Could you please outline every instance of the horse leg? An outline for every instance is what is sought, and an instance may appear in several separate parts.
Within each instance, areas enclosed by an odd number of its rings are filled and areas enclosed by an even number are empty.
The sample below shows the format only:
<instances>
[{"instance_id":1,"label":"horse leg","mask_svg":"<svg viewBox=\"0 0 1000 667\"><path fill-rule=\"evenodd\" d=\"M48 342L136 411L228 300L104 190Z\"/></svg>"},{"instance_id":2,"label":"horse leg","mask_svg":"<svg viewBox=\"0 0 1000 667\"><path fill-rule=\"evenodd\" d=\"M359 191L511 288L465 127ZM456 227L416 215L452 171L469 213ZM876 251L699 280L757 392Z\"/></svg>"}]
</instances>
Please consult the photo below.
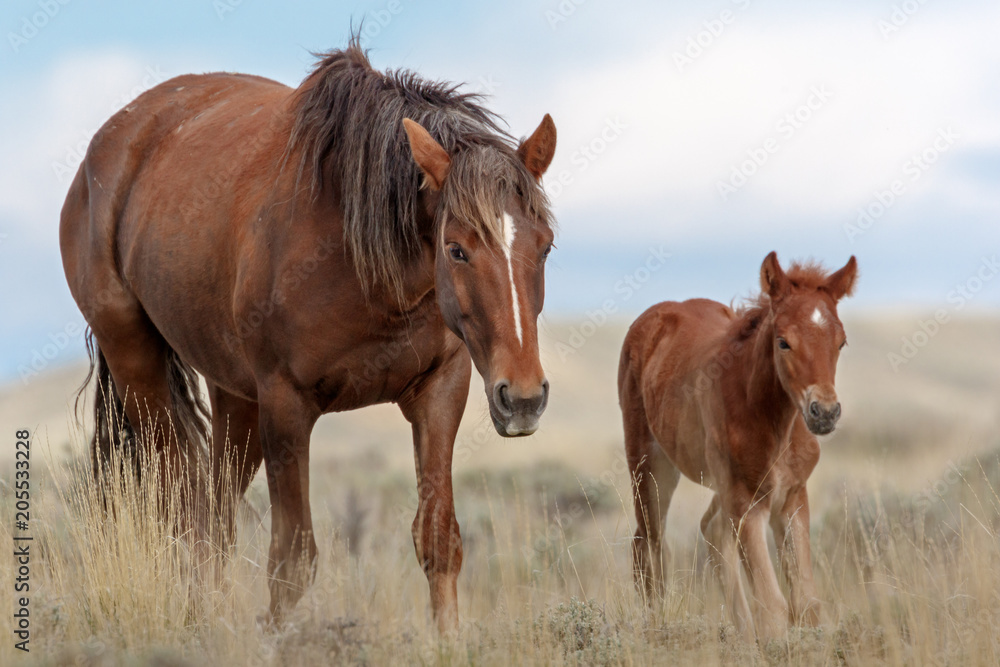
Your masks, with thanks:
<instances>
[{"instance_id":1,"label":"horse leg","mask_svg":"<svg viewBox=\"0 0 1000 667\"><path fill-rule=\"evenodd\" d=\"M736 507L731 508L729 516L737 531L741 558L746 569L753 591L755 627L758 639L763 644L770 640L784 635L787 629L788 619L788 605L780 588L767 544L766 530L771 508L765 503L740 502Z\"/></svg>"},{"instance_id":2,"label":"horse leg","mask_svg":"<svg viewBox=\"0 0 1000 667\"><path fill-rule=\"evenodd\" d=\"M212 427L211 460L214 489L214 503L222 523L222 533L219 537L219 545L226 549L235 542L235 515L239 501L244 495L263 459L259 431L259 411L257 403L234 395L213 384L209 384L209 392L212 408Z\"/></svg>"},{"instance_id":3,"label":"horse leg","mask_svg":"<svg viewBox=\"0 0 1000 667\"><path fill-rule=\"evenodd\" d=\"M314 579L318 551L313 534L309 496L309 440L311 431L319 415L319 410L308 404L297 390L279 378L258 386L260 440L266 472L271 505L272 521L268 568L270 597L269 613L272 623L280 624L291 610Z\"/></svg>"},{"instance_id":4,"label":"horse leg","mask_svg":"<svg viewBox=\"0 0 1000 667\"><path fill-rule=\"evenodd\" d=\"M90 322L100 353L104 356L113 381L114 388L123 404L126 417L149 462L158 462L161 467L161 500L166 501L170 484L182 478L184 461L177 441L184 429L181 419L173 408L169 380L169 347L139 305L131 296L120 293L120 298L102 308L97 318ZM172 426L176 431L177 438L172 437ZM97 400L103 400L99 390Z\"/></svg>"},{"instance_id":5,"label":"horse leg","mask_svg":"<svg viewBox=\"0 0 1000 667\"><path fill-rule=\"evenodd\" d=\"M717 493L713 498L708 509L701 521L701 531L708 546L710 563L714 572L718 575L731 619L734 624L748 642L753 642L755 637L753 620L744 590L740 569L740 559L737 538L738 520L734 524L728 512L724 510L721 495Z\"/></svg>"},{"instance_id":6,"label":"horse leg","mask_svg":"<svg viewBox=\"0 0 1000 667\"><path fill-rule=\"evenodd\" d=\"M404 416L412 425L415 455L418 498L418 510L412 525L412 534L417 558L428 579L432 611L440 633L453 632L458 630L457 578L462 565L463 553L459 526L455 514L451 471L455 438L467 401L471 369L469 358L463 347L438 369L415 386L399 404Z\"/></svg>"},{"instance_id":7,"label":"horse leg","mask_svg":"<svg viewBox=\"0 0 1000 667\"><path fill-rule=\"evenodd\" d=\"M662 533L672 496L679 481L680 473L666 455L651 433L641 393L633 375L627 372L622 375L619 391L623 418L624 440L633 491L637 527L632 546L634 579L637 589L651 602L655 595L662 597L665 591L665 571L670 559L669 550L662 540Z\"/></svg>"},{"instance_id":8,"label":"horse leg","mask_svg":"<svg viewBox=\"0 0 1000 667\"><path fill-rule=\"evenodd\" d=\"M633 467L630 460L637 526L633 546L633 568L636 586L652 601L654 594L662 597L665 593L666 571L670 561L669 549L662 539L662 533L671 500L680 478L680 472L664 453L656 441L649 439L646 448L647 452Z\"/></svg>"},{"instance_id":9,"label":"horse leg","mask_svg":"<svg viewBox=\"0 0 1000 667\"><path fill-rule=\"evenodd\" d=\"M789 491L782 507L771 514L771 524L782 568L789 586L790 592L791 622L814 627L819 625L821 606L813 576L809 537L809 508L806 488L804 484Z\"/></svg>"}]
</instances>

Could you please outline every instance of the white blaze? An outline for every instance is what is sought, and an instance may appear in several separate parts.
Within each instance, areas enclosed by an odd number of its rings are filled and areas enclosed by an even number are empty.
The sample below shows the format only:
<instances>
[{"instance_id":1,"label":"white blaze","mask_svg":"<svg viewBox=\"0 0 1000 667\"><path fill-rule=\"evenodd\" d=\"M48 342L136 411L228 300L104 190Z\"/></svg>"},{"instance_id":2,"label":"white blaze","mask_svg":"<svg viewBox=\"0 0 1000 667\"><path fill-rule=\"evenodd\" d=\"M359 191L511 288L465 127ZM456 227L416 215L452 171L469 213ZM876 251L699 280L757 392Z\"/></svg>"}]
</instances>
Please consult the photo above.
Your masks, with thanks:
<instances>
[{"instance_id":1,"label":"white blaze","mask_svg":"<svg viewBox=\"0 0 1000 667\"><path fill-rule=\"evenodd\" d=\"M824 316L819 307L816 307L811 317L811 321L818 326L822 326L826 321Z\"/></svg>"},{"instance_id":2,"label":"white blaze","mask_svg":"<svg viewBox=\"0 0 1000 667\"><path fill-rule=\"evenodd\" d=\"M515 330L519 344L523 345L522 334L522 327L518 295L514 277L512 262L512 249L516 232L513 220L509 213L503 213L503 251L507 260L512 300Z\"/></svg>"}]
</instances>

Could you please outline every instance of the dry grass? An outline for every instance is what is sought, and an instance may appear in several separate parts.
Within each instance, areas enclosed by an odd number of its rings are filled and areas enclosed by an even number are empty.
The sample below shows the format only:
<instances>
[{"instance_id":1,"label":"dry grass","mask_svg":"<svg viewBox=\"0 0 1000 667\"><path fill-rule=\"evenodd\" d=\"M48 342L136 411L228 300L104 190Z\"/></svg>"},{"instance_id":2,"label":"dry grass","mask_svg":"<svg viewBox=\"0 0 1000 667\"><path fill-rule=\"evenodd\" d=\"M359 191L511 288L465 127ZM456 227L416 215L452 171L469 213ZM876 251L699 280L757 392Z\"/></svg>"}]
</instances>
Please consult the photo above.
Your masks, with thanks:
<instances>
[{"instance_id":1,"label":"dry grass","mask_svg":"<svg viewBox=\"0 0 1000 667\"><path fill-rule=\"evenodd\" d=\"M266 564L269 518L264 485L258 477L240 510L238 547L225 563L223 581L192 573L189 540L173 538L171 508L162 520L152 500L152 473L137 487L127 479L111 486L108 513L98 498L84 461L35 466L34 523L37 550L32 573L32 661L39 664L302 665L333 661L379 664L725 664L996 664L1000 658L1000 486L1000 459L996 453L954 466L937 483L915 495L877 488L848 488L812 526L819 589L827 604L822 628L790 631L786 640L759 647L743 643L721 613L721 596L704 564L704 547L694 536L674 543L673 579L666 599L647 609L632 587L629 548L633 525L625 478L580 478L564 464L458 475L456 494L467 554L459 588L463 627L457 640L440 641L430 622L425 579L416 564L408 531L415 507L411 485L397 473L370 465L358 470L325 470L313 479L316 528L321 552L318 578L282 631L262 629L256 621L267 605ZM13 664L11 640L0 647L2 664ZM0 560L4 581L11 581L11 559ZM11 540L4 522L0 539Z\"/></svg>"},{"instance_id":2,"label":"dry grass","mask_svg":"<svg viewBox=\"0 0 1000 667\"><path fill-rule=\"evenodd\" d=\"M475 385L456 451L456 504L465 545L465 561L459 585L462 632L456 640L441 642L431 624L426 581L416 562L409 531L417 504L409 428L391 405L323 418L313 434L311 492L320 557L317 580L280 633L259 628L256 618L267 610L266 560L270 523L266 485L259 474L240 508L238 546L225 564L223 583L192 574L189 543L174 538L170 518L159 518L149 488L124 488L112 497L113 521L98 501L83 460L85 436L65 429L67 399L83 373L77 368L0 391L0 423L36 425L32 469L32 653L14 653L10 626L11 586L3 585L0 664L176 665L291 665L339 662L382 664L868 664L999 664L1000 654L1000 465L997 450L975 459L970 453L1000 446L994 436L1000 423L996 319L952 323L900 373L890 371L885 357L915 325L916 317L848 324L851 340L837 379L846 410L841 428L823 443L823 457L810 483L813 546L818 586L826 603L822 628L791 631L785 640L762 647L746 645L724 621L718 587L704 565L706 552L696 527L711 495L684 481L675 496L666 534L674 555L668 597L648 610L632 586L629 549L634 528L615 392L616 360L625 325L609 323L566 359L554 352L554 341L569 341L570 324L547 326L543 354L554 392L542 430L530 440L511 443L492 435L480 388ZM11 545L12 493L0 493L0 539ZM0 450L0 487L13 479L10 447ZM0 557L0 580L10 583L14 561Z\"/></svg>"}]
</instances>

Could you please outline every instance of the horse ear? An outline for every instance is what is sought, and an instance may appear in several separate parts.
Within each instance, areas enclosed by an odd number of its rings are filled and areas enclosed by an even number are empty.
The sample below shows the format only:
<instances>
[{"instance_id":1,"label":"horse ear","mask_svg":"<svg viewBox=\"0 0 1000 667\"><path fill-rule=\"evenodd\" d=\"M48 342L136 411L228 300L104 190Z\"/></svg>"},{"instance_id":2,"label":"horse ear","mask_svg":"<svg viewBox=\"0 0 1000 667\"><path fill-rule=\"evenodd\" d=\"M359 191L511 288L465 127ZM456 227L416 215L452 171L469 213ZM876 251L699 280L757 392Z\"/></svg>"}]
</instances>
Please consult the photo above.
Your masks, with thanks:
<instances>
[{"instance_id":1,"label":"horse ear","mask_svg":"<svg viewBox=\"0 0 1000 667\"><path fill-rule=\"evenodd\" d=\"M779 264L776 253L773 251L767 255L762 264L760 277L762 292L766 293L770 298L772 302L778 301L788 293L790 286L787 276Z\"/></svg>"},{"instance_id":2,"label":"horse ear","mask_svg":"<svg viewBox=\"0 0 1000 667\"><path fill-rule=\"evenodd\" d=\"M830 276L825 283L825 288L835 300L839 300L844 297L852 294L857 278L857 264L855 256L852 255L845 266Z\"/></svg>"},{"instance_id":3,"label":"horse ear","mask_svg":"<svg viewBox=\"0 0 1000 667\"><path fill-rule=\"evenodd\" d=\"M403 123L409 142L414 159L422 171L425 177L425 184L435 191L440 190L449 171L451 159L443 147L418 123L408 118L403 118Z\"/></svg>"},{"instance_id":4,"label":"horse ear","mask_svg":"<svg viewBox=\"0 0 1000 667\"><path fill-rule=\"evenodd\" d=\"M528 139L521 143L517 152L530 173L539 181L548 168L553 158L556 145L556 127L550 115L546 113L540 124Z\"/></svg>"}]
</instances>

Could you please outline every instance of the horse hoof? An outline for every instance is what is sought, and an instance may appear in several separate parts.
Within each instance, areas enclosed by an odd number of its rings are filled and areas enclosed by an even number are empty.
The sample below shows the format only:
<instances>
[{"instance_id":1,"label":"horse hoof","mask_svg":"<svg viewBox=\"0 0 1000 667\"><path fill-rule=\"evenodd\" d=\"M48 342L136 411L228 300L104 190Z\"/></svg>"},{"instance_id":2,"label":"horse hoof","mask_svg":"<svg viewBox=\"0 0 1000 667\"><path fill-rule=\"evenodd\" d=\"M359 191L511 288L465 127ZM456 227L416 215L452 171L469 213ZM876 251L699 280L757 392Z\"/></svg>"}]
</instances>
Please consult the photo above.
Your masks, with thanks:
<instances>
[{"instance_id":1,"label":"horse hoof","mask_svg":"<svg viewBox=\"0 0 1000 667\"><path fill-rule=\"evenodd\" d=\"M268 612L268 613L261 614L256 617L256 624L259 631L265 634L275 634L281 632L284 628L286 624L285 622Z\"/></svg>"}]
</instances>

